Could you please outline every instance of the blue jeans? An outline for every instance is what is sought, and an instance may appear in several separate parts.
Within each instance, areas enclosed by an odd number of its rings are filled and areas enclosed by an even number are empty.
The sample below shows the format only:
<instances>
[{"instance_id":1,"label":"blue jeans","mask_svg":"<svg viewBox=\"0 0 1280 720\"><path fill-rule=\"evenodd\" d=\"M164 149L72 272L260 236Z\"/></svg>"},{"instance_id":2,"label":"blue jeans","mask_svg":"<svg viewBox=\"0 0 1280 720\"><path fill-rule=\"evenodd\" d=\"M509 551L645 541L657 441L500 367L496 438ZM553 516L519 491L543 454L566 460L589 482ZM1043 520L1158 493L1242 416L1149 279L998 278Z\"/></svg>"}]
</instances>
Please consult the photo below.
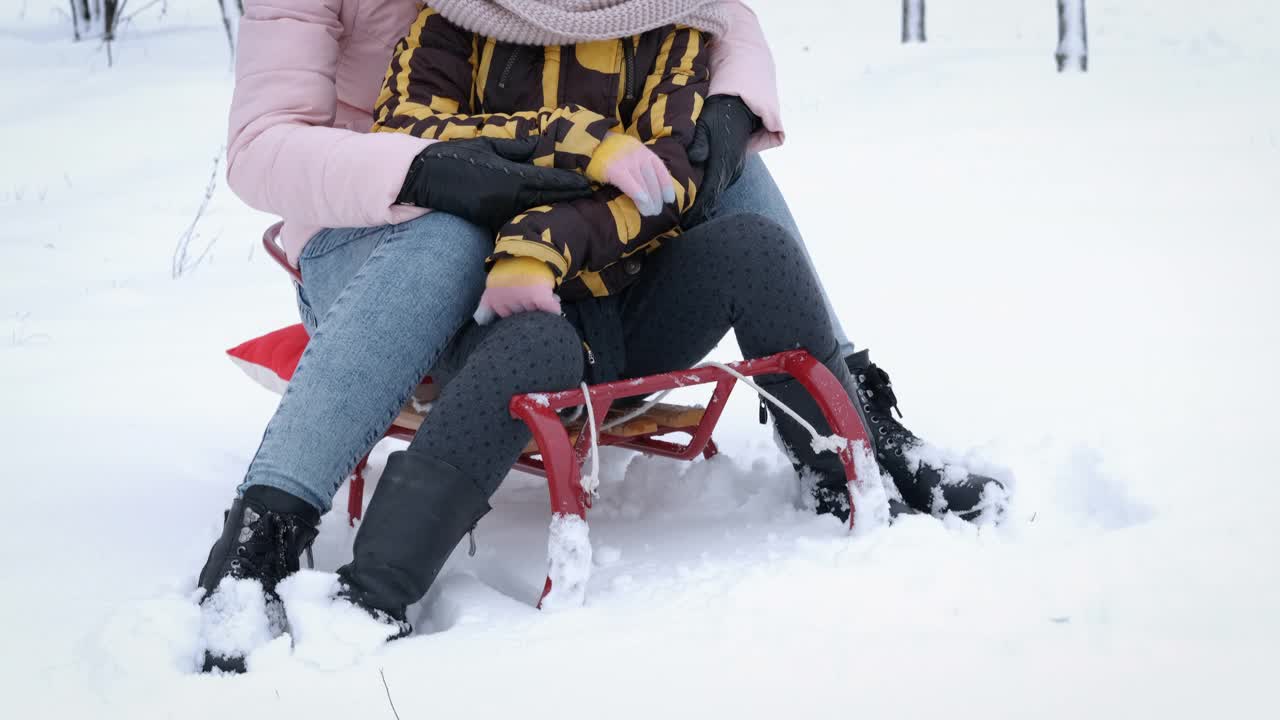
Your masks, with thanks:
<instances>
[{"instance_id":1,"label":"blue jeans","mask_svg":"<svg viewBox=\"0 0 1280 720\"><path fill-rule=\"evenodd\" d=\"M494 245L490 231L446 213L431 213L407 223L373 228L325 229L307 243L298 262L305 283L298 293L300 312L311 338L239 490L256 484L279 488L327 512L340 485L385 432L416 386L475 310L485 283L484 261Z\"/></svg>"},{"instance_id":2,"label":"blue jeans","mask_svg":"<svg viewBox=\"0 0 1280 720\"><path fill-rule=\"evenodd\" d=\"M239 489L259 484L284 490L327 512L340 485L386 431L422 377L428 373L475 310L485 282L484 261L494 245L490 231L445 213L430 213L416 220L392 226L322 230L307 243L299 262L305 286L299 289L299 311L312 337ZM801 237L785 201L760 157L750 157L741 178L722 195L713 216L750 212L766 216ZM825 303L843 355L853 351L829 302Z\"/></svg>"}]
</instances>

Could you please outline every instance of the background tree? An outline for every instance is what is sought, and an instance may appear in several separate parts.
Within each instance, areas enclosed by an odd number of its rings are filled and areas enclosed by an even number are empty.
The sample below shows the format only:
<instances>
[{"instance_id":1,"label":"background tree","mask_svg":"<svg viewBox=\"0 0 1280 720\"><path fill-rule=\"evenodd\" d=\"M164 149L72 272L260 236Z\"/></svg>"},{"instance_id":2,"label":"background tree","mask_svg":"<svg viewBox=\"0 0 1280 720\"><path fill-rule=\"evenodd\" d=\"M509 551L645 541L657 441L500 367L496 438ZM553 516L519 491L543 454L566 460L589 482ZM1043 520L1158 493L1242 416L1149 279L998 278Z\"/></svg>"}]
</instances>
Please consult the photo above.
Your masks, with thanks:
<instances>
[{"instance_id":1,"label":"background tree","mask_svg":"<svg viewBox=\"0 0 1280 720\"><path fill-rule=\"evenodd\" d=\"M902 43L918 42L922 43L926 41L925 26L925 0L903 0L902 7Z\"/></svg>"},{"instance_id":2,"label":"background tree","mask_svg":"<svg viewBox=\"0 0 1280 720\"><path fill-rule=\"evenodd\" d=\"M73 24L73 33L75 42L81 40L81 27L82 23L87 32L91 21L89 0L69 0L70 8L70 13Z\"/></svg>"},{"instance_id":3,"label":"background tree","mask_svg":"<svg viewBox=\"0 0 1280 720\"><path fill-rule=\"evenodd\" d=\"M218 0L223 24L227 39L232 55L234 55L238 36L238 28L239 20L244 11L243 0Z\"/></svg>"},{"instance_id":4,"label":"background tree","mask_svg":"<svg viewBox=\"0 0 1280 720\"><path fill-rule=\"evenodd\" d=\"M128 0L101 0L102 38L106 47L109 67L113 63L112 50L112 44L115 39L115 34Z\"/></svg>"},{"instance_id":5,"label":"background tree","mask_svg":"<svg viewBox=\"0 0 1280 720\"><path fill-rule=\"evenodd\" d=\"M1058 45L1055 55L1058 71L1076 70L1085 73L1088 68L1088 51L1085 0L1057 0L1058 16Z\"/></svg>"}]
</instances>

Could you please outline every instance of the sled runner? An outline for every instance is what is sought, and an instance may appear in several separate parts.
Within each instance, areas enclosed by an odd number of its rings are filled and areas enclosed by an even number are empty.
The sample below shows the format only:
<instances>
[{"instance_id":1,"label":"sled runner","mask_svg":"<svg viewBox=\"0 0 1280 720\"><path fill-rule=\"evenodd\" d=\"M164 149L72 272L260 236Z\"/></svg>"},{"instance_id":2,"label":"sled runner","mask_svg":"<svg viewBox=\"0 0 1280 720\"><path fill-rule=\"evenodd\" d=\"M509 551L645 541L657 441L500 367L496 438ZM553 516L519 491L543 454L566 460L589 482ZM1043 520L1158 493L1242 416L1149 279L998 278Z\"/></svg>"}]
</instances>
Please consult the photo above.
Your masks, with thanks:
<instances>
[{"instance_id":1,"label":"sled runner","mask_svg":"<svg viewBox=\"0 0 1280 720\"><path fill-rule=\"evenodd\" d=\"M647 454L683 460L714 457L718 451L711 437L732 391L739 380L767 374L790 374L812 394L835 434L846 441L838 452L852 489L858 481L853 459L853 443L869 444L864 425L836 377L804 350L792 350L761 358L720 365L716 364L551 393L531 393L512 397L509 412L529 427L533 437L514 467L546 478L552 517L548 576L538 605L581 605L590 564L590 544L586 537L586 512L591 506L596 484L594 454L603 446L621 447ZM298 324L269 334L227 351L256 381L282 393L307 343L305 328ZM422 423L437 389L427 377L384 436L410 441ZM714 385L706 408L650 401L641 404L623 402L696 385ZM359 462L349 480L348 511L352 525L362 516L366 457ZM262 240L267 252L300 285L301 273L289 264L277 239L280 223L268 228ZM671 436L688 436L682 443Z\"/></svg>"}]
</instances>

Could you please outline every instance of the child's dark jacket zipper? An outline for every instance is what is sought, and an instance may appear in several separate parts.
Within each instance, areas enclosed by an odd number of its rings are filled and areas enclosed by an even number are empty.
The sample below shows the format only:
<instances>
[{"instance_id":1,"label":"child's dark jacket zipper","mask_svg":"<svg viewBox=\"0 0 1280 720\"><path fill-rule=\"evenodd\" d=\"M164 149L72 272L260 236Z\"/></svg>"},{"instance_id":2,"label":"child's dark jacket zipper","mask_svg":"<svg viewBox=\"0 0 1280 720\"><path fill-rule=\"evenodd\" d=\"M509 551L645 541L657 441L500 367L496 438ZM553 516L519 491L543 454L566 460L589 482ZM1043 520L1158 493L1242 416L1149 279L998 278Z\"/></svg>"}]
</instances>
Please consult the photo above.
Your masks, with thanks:
<instances>
[{"instance_id":1,"label":"child's dark jacket zipper","mask_svg":"<svg viewBox=\"0 0 1280 720\"><path fill-rule=\"evenodd\" d=\"M624 100L630 101L635 99L635 89L634 85L635 71L635 47L633 39L630 36L622 39L625 59L623 71L624 73L624 87L625 89Z\"/></svg>"},{"instance_id":2,"label":"child's dark jacket zipper","mask_svg":"<svg viewBox=\"0 0 1280 720\"><path fill-rule=\"evenodd\" d=\"M635 57L636 51L633 38L627 37L622 40L624 52L624 100L630 101L636 99L635 78ZM509 57L499 78L498 89L504 89L515 64L524 51L526 46L516 46Z\"/></svg>"},{"instance_id":3,"label":"child's dark jacket zipper","mask_svg":"<svg viewBox=\"0 0 1280 720\"><path fill-rule=\"evenodd\" d=\"M524 52L524 46L516 46L513 50L508 60L500 77L498 84L498 89L505 89L507 81L517 59Z\"/></svg>"}]
</instances>

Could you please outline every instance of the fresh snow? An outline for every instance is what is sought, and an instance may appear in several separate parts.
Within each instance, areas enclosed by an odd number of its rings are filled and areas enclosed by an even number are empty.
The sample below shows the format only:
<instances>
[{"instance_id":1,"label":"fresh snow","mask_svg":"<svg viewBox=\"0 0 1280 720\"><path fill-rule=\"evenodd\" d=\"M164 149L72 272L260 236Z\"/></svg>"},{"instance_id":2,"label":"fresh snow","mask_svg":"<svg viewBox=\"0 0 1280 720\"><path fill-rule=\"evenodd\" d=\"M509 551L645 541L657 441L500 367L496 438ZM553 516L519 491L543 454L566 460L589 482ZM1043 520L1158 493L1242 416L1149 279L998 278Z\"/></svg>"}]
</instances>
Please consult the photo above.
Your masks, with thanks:
<instances>
[{"instance_id":1,"label":"fresh snow","mask_svg":"<svg viewBox=\"0 0 1280 720\"><path fill-rule=\"evenodd\" d=\"M1280 405L1277 234L1280 223L1280 12L1270 0L1088 2L1090 72L1056 73L1056 6L1049 0L931 0L927 44L900 44L901 3L755 2L779 61L789 144L767 154L852 336L892 373L908 425L957 458L1007 468L1018 481L1009 515L1001 526L915 517L849 534L838 522L804 512L794 474L757 418L755 393L735 392L717 436L722 455L686 465L605 448L589 531L584 607L552 613L533 610L547 571L549 512L543 480L512 473L476 533L477 555L457 552L423 603L410 610L419 634L370 653L369 626L328 599L334 571L351 553L343 490L320 528L316 568L280 588L298 627L254 653L247 676L211 677L192 673L202 648L194 580L277 398L241 374L222 350L298 319L288 281L257 244L270 217L247 209L218 180L189 252L206 260L176 280L169 275L176 243L191 223L224 140L230 64L216 1L172 0L139 11L123 29L111 70L96 40L72 44L63 2L22 0L0 6L0 449L6 462L6 517L0 524L0 689L6 718L393 718L388 692L400 717L545 717L1172 718L1265 716L1280 639L1275 408ZM370 463L370 493L392 444L383 443ZM681 389L672 400L705 399L706 391ZM737 359L730 340L711 359Z\"/></svg>"},{"instance_id":2,"label":"fresh snow","mask_svg":"<svg viewBox=\"0 0 1280 720\"><path fill-rule=\"evenodd\" d=\"M280 583L278 592L288 608L289 636L283 651L267 648L250 657L250 672L260 672L264 656L273 664L277 659L286 665L295 661L323 670L337 670L347 668L377 652L397 630L391 623L377 620L364 610L334 596L338 589L337 577L333 573L303 570Z\"/></svg>"},{"instance_id":3,"label":"fresh snow","mask_svg":"<svg viewBox=\"0 0 1280 720\"><path fill-rule=\"evenodd\" d=\"M286 622L279 602L267 602L260 582L246 579L224 578L206 600L200 604L201 624L198 647L217 657L239 657L275 638L285 630Z\"/></svg>"},{"instance_id":4,"label":"fresh snow","mask_svg":"<svg viewBox=\"0 0 1280 720\"><path fill-rule=\"evenodd\" d=\"M541 601L541 609L549 611L554 610L580 608L584 603L592 565L592 547L590 539L588 522L575 515L556 513L551 519L548 535L547 576L551 583L550 592Z\"/></svg>"},{"instance_id":5,"label":"fresh snow","mask_svg":"<svg viewBox=\"0 0 1280 720\"><path fill-rule=\"evenodd\" d=\"M889 500L894 499L901 500L901 495L891 478L886 474L881 472L870 449L860 440L853 444L854 469L859 481L849 487L853 504L853 533L855 537L868 535L887 526L890 521Z\"/></svg>"}]
</instances>

